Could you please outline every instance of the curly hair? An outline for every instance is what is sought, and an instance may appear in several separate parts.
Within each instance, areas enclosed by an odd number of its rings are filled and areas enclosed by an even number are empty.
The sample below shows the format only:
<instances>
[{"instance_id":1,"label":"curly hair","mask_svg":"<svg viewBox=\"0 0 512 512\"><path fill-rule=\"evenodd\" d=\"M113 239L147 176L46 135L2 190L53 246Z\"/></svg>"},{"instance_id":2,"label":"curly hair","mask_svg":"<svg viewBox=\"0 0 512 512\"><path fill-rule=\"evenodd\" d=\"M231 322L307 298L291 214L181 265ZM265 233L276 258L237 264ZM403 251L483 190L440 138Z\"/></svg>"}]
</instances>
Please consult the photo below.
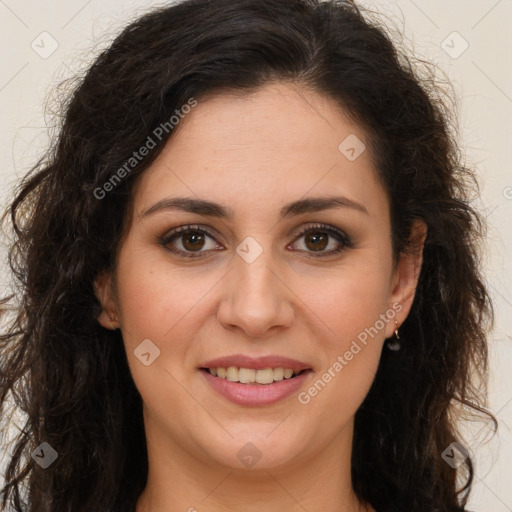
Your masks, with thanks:
<instances>
[{"instance_id":1,"label":"curly hair","mask_svg":"<svg viewBox=\"0 0 512 512\"><path fill-rule=\"evenodd\" d=\"M465 413L486 415L497 428L496 418L484 408L488 360L487 334L493 323L493 307L479 268L479 253L485 230L484 220L469 203L477 185L474 171L463 163L445 90L435 76L421 76L414 60L398 50L390 35L352 2L333 0L187 0L148 12L127 26L81 77L63 109L59 133L45 155L23 179L2 219L14 236L8 258L18 291L3 300L3 309L16 297L13 316L0 338L0 406L6 407L9 395L26 420L14 442L1 492L3 507L9 504L17 512L135 511L135 502L146 485L148 466L141 399L130 374L120 332L103 329L96 320L101 308L92 286L100 271L114 269L119 246L126 228L135 179L151 165L173 132L162 134L149 154L129 170L103 200L103 187L153 132L191 98L203 99L227 91L251 92L272 81L297 82L336 101L368 134L377 170L389 198L394 257L410 250L409 237L413 220L422 219L428 227L420 276L412 309L400 330L405 342L400 352L383 351L377 375L355 418L351 477L356 495L379 511L465 511L475 469L469 456L457 471L444 461L441 454L453 441L465 446L456 424ZM50 471L42 469L29 455L44 441L60 455Z\"/></svg>"}]
</instances>

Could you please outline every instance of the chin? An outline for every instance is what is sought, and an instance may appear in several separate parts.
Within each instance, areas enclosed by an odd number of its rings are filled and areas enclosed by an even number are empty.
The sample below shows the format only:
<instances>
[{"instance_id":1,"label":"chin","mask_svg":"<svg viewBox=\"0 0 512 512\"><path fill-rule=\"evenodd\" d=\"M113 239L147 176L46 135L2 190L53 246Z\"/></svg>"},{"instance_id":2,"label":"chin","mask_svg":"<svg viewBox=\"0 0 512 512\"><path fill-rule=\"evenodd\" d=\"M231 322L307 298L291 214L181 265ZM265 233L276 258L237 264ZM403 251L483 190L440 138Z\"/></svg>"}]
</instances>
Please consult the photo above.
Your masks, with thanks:
<instances>
[{"instance_id":1,"label":"chin","mask_svg":"<svg viewBox=\"0 0 512 512\"><path fill-rule=\"evenodd\" d=\"M222 442L214 444L215 448L211 455L212 459L216 460L222 465L234 470L268 470L283 467L291 463L298 456L298 445L293 436L288 435L284 432L276 433L274 438L266 423L265 428L261 428L261 435L259 435L258 429L254 429L245 435L234 436Z\"/></svg>"}]
</instances>

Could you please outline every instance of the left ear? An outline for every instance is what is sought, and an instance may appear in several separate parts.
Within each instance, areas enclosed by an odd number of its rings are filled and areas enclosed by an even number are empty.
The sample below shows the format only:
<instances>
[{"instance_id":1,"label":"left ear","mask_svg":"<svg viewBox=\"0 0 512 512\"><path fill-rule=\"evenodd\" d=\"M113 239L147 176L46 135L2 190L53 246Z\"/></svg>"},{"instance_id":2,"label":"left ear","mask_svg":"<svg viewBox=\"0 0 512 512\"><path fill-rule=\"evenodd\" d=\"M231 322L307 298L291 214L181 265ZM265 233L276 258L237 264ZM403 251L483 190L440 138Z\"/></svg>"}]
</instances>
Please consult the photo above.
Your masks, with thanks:
<instances>
[{"instance_id":1,"label":"left ear","mask_svg":"<svg viewBox=\"0 0 512 512\"><path fill-rule=\"evenodd\" d=\"M411 244L408 252L400 255L399 262L393 276L389 304L390 309L393 304L401 304L400 311L396 305L393 309L397 312L395 319L398 323L398 327L402 324L409 314L414 299L423 260L423 248L427 233L427 226L421 219L417 219L412 223L410 239ZM387 322L385 338L388 338L392 336L396 327L395 322Z\"/></svg>"}]
</instances>

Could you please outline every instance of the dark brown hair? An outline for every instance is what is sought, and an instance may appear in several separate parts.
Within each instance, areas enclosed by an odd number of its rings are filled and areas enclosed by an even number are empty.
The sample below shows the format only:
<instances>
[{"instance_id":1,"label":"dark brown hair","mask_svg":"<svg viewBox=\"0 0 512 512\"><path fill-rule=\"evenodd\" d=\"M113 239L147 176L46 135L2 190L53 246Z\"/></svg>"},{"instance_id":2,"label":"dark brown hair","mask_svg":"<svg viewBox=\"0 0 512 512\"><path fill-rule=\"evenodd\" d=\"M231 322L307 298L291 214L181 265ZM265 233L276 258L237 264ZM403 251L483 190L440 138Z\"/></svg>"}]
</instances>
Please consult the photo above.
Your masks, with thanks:
<instances>
[{"instance_id":1,"label":"dark brown hair","mask_svg":"<svg viewBox=\"0 0 512 512\"><path fill-rule=\"evenodd\" d=\"M420 277L413 306L401 329L402 351L384 350L374 384L356 414L352 463L353 486L358 496L379 511L464 511L473 477L471 457L459 468L463 486L457 488L456 471L442 459L442 452L454 441L464 444L455 426L459 407L493 416L483 409L487 360L487 333L493 322L492 306L478 266L484 223L469 203L476 183L473 171L464 165L455 139L447 100L433 78L420 77L409 59L399 53L384 29L370 22L352 2L308 0L190 0L150 12L131 24L101 53L78 84L64 108L60 130L50 150L22 181L4 220L12 222L14 239L9 261L19 289L12 323L0 338L0 405L10 396L27 417L11 452L1 497L17 511L46 512L132 511L146 483L148 469L141 400L130 374L120 332L106 330L97 323L99 308L92 282L101 270L113 268L135 180L154 160L173 131L164 134L153 149L103 196L104 186L161 125L192 98L201 99L227 91L249 92L273 80L294 81L336 100L351 117L367 130L378 173L389 196L395 258L408 247L412 220L421 218L428 226ZM59 458L45 471L29 455L43 441L55 448Z\"/></svg>"}]
</instances>

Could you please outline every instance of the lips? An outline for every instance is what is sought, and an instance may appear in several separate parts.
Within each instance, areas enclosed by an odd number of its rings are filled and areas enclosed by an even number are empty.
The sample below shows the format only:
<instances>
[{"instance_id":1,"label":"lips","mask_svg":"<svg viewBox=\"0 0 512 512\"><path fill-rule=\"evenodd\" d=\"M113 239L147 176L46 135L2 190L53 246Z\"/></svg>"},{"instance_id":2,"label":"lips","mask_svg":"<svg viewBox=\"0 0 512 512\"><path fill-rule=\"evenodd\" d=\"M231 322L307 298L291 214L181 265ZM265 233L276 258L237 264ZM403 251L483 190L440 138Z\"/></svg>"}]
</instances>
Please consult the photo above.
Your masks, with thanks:
<instances>
[{"instance_id":1,"label":"lips","mask_svg":"<svg viewBox=\"0 0 512 512\"><path fill-rule=\"evenodd\" d=\"M238 354L206 361L200 365L199 370L211 388L230 402L243 406L252 407L267 406L283 400L300 390L313 372L311 368L307 363L286 357L272 355L260 357L254 357ZM238 375L238 369L244 369L244 375L252 370L279 369L275 372L282 373L285 367L287 374L293 370L293 376L276 381L263 384L255 382L232 382L228 379L217 376L215 370L227 368Z\"/></svg>"}]
</instances>

